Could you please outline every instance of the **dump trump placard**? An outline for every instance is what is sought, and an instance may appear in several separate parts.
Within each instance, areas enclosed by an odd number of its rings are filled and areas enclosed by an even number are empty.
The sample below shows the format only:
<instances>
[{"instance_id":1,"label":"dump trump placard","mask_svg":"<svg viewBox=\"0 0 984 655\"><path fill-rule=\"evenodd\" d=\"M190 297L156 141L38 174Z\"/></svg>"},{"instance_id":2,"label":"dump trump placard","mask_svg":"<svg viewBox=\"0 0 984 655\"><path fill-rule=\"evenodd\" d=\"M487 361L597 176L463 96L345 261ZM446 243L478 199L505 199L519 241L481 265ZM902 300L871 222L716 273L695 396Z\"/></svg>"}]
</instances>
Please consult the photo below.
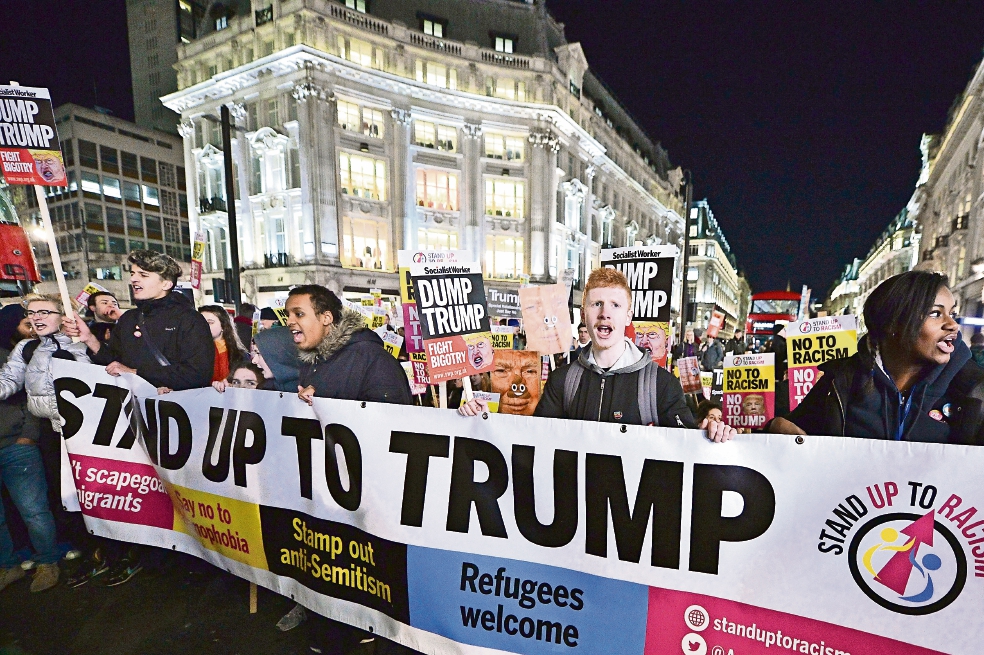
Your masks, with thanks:
<instances>
[{"instance_id":1,"label":"dump trump placard","mask_svg":"<svg viewBox=\"0 0 984 655\"><path fill-rule=\"evenodd\" d=\"M652 323L669 323L671 319L670 299L672 291L674 262L678 252L676 246L656 246L652 247L633 247L601 250L601 267L613 268L623 273L627 278L632 294L632 309L633 323L641 322Z\"/></svg>"},{"instance_id":2,"label":"dump trump placard","mask_svg":"<svg viewBox=\"0 0 984 655\"><path fill-rule=\"evenodd\" d=\"M857 319L852 315L824 317L791 323L786 326L790 409L794 409L800 403L816 382L819 376L818 366L826 361L849 357L857 352Z\"/></svg>"},{"instance_id":3,"label":"dump trump placard","mask_svg":"<svg viewBox=\"0 0 984 655\"><path fill-rule=\"evenodd\" d=\"M491 370L493 366L493 348L481 268L479 263L448 263L424 261L411 265L411 275L431 382L436 382L463 377ZM436 252L426 255L440 255Z\"/></svg>"},{"instance_id":4,"label":"dump trump placard","mask_svg":"<svg viewBox=\"0 0 984 655\"><path fill-rule=\"evenodd\" d=\"M760 354L726 355L724 363L723 400L723 410L725 422L734 428L760 429L774 416L775 400L775 373L773 352Z\"/></svg>"},{"instance_id":5,"label":"dump trump placard","mask_svg":"<svg viewBox=\"0 0 984 655\"><path fill-rule=\"evenodd\" d=\"M67 186L66 170L58 139L53 110L48 89L42 88L11 86L0 86L0 170L9 184L24 185Z\"/></svg>"}]
</instances>

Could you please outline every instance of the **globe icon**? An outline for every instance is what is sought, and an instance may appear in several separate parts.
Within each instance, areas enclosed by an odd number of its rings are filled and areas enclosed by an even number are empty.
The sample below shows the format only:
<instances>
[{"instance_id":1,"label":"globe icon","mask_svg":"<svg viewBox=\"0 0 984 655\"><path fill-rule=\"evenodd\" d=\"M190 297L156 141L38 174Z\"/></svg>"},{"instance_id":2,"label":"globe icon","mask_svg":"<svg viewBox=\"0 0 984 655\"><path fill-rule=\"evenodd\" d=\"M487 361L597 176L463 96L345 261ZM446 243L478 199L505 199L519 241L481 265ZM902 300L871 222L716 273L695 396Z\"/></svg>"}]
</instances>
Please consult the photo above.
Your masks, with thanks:
<instances>
[{"instance_id":1,"label":"globe icon","mask_svg":"<svg viewBox=\"0 0 984 655\"><path fill-rule=\"evenodd\" d=\"M698 609L692 609L687 616L688 621L695 629L703 626L706 620L704 613Z\"/></svg>"}]
</instances>

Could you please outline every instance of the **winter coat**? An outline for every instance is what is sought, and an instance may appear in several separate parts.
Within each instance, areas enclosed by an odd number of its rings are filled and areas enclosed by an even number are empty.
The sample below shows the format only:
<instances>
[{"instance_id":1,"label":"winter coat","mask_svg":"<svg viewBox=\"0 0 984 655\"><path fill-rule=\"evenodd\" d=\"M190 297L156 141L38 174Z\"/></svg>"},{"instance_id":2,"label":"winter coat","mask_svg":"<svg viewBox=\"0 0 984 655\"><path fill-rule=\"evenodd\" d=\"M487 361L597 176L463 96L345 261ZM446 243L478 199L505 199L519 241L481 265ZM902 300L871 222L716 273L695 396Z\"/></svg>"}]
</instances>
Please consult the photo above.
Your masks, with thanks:
<instances>
[{"instance_id":1,"label":"winter coat","mask_svg":"<svg viewBox=\"0 0 984 655\"><path fill-rule=\"evenodd\" d=\"M709 340L700 356L700 362L704 371L712 371L723 362L725 353L720 340L714 338L713 342Z\"/></svg>"},{"instance_id":2,"label":"winter coat","mask_svg":"<svg viewBox=\"0 0 984 655\"><path fill-rule=\"evenodd\" d=\"M730 352L734 355L744 355L747 349L744 340L733 338L728 340L724 347L726 353Z\"/></svg>"},{"instance_id":3,"label":"winter coat","mask_svg":"<svg viewBox=\"0 0 984 655\"><path fill-rule=\"evenodd\" d=\"M317 397L399 404L412 404L412 396L406 374L397 360L384 349L382 340L376 333L366 327L361 313L345 309L328 334L314 350L298 352L301 363L299 384L304 387L313 386Z\"/></svg>"},{"instance_id":4,"label":"winter coat","mask_svg":"<svg viewBox=\"0 0 984 655\"><path fill-rule=\"evenodd\" d=\"M18 438L29 438L37 443L39 436L38 421L27 421L26 399L26 393L22 390L0 402L0 450L15 443ZM8 361L11 351L0 347L0 367Z\"/></svg>"},{"instance_id":5,"label":"winter coat","mask_svg":"<svg viewBox=\"0 0 984 655\"><path fill-rule=\"evenodd\" d=\"M136 369L138 375L157 387L167 387L175 391L210 386L214 367L215 347L207 321L181 293L170 293L159 299L137 302L137 307L124 313L113 330L108 345L100 348L99 352L90 355L94 363L105 365L117 361L128 367ZM149 337L167 361L167 366L160 363L147 345Z\"/></svg>"},{"instance_id":6,"label":"winter coat","mask_svg":"<svg viewBox=\"0 0 984 655\"><path fill-rule=\"evenodd\" d=\"M42 337L29 362L25 363L23 353L26 345L39 340L22 340L15 347L0 372L0 399L10 398L23 389L27 392L27 408L31 414L40 418L49 419L57 426L61 424L61 418L58 412L52 372L50 367L52 358L57 351L61 351L60 357L86 363L90 361L84 344L72 342L71 338L60 333L49 336Z\"/></svg>"},{"instance_id":7,"label":"winter coat","mask_svg":"<svg viewBox=\"0 0 984 655\"><path fill-rule=\"evenodd\" d=\"M977 345L969 347L974 361L980 366L984 366L984 346L975 346Z\"/></svg>"},{"instance_id":8,"label":"winter coat","mask_svg":"<svg viewBox=\"0 0 984 655\"><path fill-rule=\"evenodd\" d=\"M299 377L300 361L297 348L290 330L281 326L275 326L259 332L254 339L261 356L274 375L274 382L268 387L280 391L293 392L297 391Z\"/></svg>"},{"instance_id":9,"label":"winter coat","mask_svg":"<svg viewBox=\"0 0 984 655\"><path fill-rule=\"evenodd\" d=\"M682 342L673 347L672 354L675 362L683 358L699 356L698 345L696 342L692 343Z\"/></svg>"},{"instance_id":10,"label":"winter coat","mask_svg":"<svg viewBox=\"0 0 984 655\"><path fill-rule=\"evenodd\" d=\"M859 344L859 352L848 358L830 361L818 367L824 374L799 405L786 418L809 434L910 441L976 445L984 445L984 370L973 361L968 347L958 339L948 363L936 366L914 385L907 398L903 398L863 338Z\"/></svg>"},{"instance_id":11,"label":"winter coat","mask_svg":"<svg viewBox=\"0 0 984 655\"><path fill-rule=\"evenodd\" d=\"M656 364L632 343L626 340L626 352L618 362L607 371L597 366L591 357L590 346L586 346L574 363L560 367L550 373L534 415L543 417L642 425L642 414L639 407L639 375L648 367L656 368L656 403L659 426L694 428L696 424L686 402L681 385L674 375ZM577 365L584 368L568 413L564 405L565 379Z\"/></svg>"}]
</instances>

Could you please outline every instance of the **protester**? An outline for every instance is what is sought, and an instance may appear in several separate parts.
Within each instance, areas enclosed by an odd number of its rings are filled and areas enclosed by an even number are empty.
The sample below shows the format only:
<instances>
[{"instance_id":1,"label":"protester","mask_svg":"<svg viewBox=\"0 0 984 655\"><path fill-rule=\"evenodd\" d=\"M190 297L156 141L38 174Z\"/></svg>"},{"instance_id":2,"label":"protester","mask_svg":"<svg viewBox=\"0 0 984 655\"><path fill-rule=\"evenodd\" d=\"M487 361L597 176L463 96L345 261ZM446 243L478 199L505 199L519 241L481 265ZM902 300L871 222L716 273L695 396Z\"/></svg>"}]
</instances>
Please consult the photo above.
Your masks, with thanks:
<instances>
[{"instance_id":1,"label":"protester","mask_svg":"<svg viewBox=\"0 0 984 655\"><path fill-rule=\"evenodd\" d=\"M777 323L773 327L773 337L768 341L765 351L774 353L776 390L775 397L775 416L782 416L788 413L790 409L789 405L788 358L787 345L785 335L786 323Z\"/></svg>"},{"instance_id":2,"label":"protester","mask_svg":"<svg viewBox=\"0 0 984 655\"><path fill-rule=\"evenodd\" d=\"M87 306L92 319L88 324L89 329L101 343L107 344L110 338L112 330L122 313L115 295L108 291L97 291L89 296L87 300Z\"/></svg>"},{"instance_id":3,"label":"protester","mask_svg":"<svg viewBox=\"0 0 984 655\"><path fill-rule=\"evenodd\" d=\"M787 416L772 420L765 431L787 434L833 435L889 440L984 445L984 370L973 361L969 348L960 340L955 301L943 274L922 271L911 271L887 279L872 292L864 303L863 318L868 331L858 344L858 352L851 357L833 360L820 365L823 375L799 405Z\"/></svg>"},{"instance_id":4,"label":"protester","mask_svg":"<svg viewBox=\"0 0 984 655\"><path fill-rule=\"evenodd\" d=\"M684 334L684 338L683 342L673 347L673 357L674 361L678 361L683 358L698 356L698 344L696 343L695 332L691 329L687 329Z\"/></svg>"},{"instance_id":5,"label":"protester","mask_svg":"<svg viewBox=\"0 0 984 655\"><path fill-rule=\"evenodd\" d=\"M214 369L215 347L207 321L183 294L172 292L181 274L180 265L168 255L148 250L135 250L126 258L131 267L130 284L136 307L124 313L113 330L109 343L104 346L76 314L75 320L65 320L65 333L78 338L88 348L92 362L106 366L108 375L117 376L126 373L138 375L163 392L206 387L210 385ZM143 568L138 547L131 547L102 578L104 586L113 586L127 582ZM94 576L103 567L95 560L91 571ZM151 562L160 555L154 553Z\"/></svg>"},{"instance_id":6,"label":"protester","mask_svg":"<svg viewBox=\"0 0 984 655\"><path fill-rule=\"evenodd\" d=\"M534 414L541 417L689 428L698 427L686 403L680 382L668 371L655 363L634 345L624 334L631 321L631 292L625 276L615 269L601 268L592 271L585 286L582 307L592 344L582 352L576 362L551 372ZM708 438L718 442L730 440L736 431L722 423L705 420L698 426L707 430ZM461 406L458 412L469 417L479 415L487 409L483 400L475 399ZM569 375L577 376L569 386L567 381Z\"/></svg>"},{"instance_id":7,"label":"protester","mask_svg":"<svg viewBox=\"0 0 984 655\"><path fill-rule=\"evenodd\" d=\"M259 367L252 363L248 362L240 362L230 371L226 379L212 382L212 387L219 392L224 392L228 387L252 390L260 389L265 379L264 373Z\"/></svg>"},{"instance_id":8,"label":"protester","mask_svg":"<svg viewBox=\"0 0 984 655\"><path fill-rule=\"evenodd\" d=\"M253 317L256 310L256 306L249 303L242 303L239 308L233 321L235 327L235 331L239 339L241 345L247 345L251 343L253 332Z\"/></svg>"},{"instance_id":9,"label":"protester","mask_svg":"<svg viewBox=\"0 0 984 655\"><path fill-rule=\"evenodd\" d=\"M277 325L272 328L259 332L254 338L251 352L252 362L262 370L265 380L261 388L295 393L298 386L300 363L297 347L294 342L292 333L287 328Z\"/></svg>"},{"instance_id":10,"label":"protester","mask_svg":"<svg viewBox=\"0 0 984 655\"><path fill-rule=\"evenodd\" d=\"M972 335L970 351L971 351L973 360L980 366L984 366L984 333L979 332Z\"/></svg>"},{"instance_id":11,"label":"protester","mask_svg":"<svg viewBox=\"0 0 984 655\"><path fill-rule=\"evenodd\" d=\"M32 295L25 298L26 313L38 338L23 340L16 345L0 372L0 400L10 398L22 390L26 391L27 408L31 415L26 420L30 425L28 429L37 431L37 441L46 479L47 504L56 522L56 532L78 549L88 543L88 536L81 515L65 511L62 505L61 496L62 439L60 432L63 421L59 414L50 360L57 358L86 363L90 361L83 344L72 342L71 338L61 333L64 310L59 296ZM37 586L47 588L57 584L60 572L56 562L45 562L36 575Z\"/></svg>"},{"instance_id":12,"label":"protester","mask_svg":"<svg viewBox=\"0 0 984 655\"><path fill-rule=\"evenodd\" d=\"M725 353L724 348L718 338L707 335L704 342L699 348L701 366L704 371L711 372L723 362Z\"/></svg>"},{"instance_id":13,"label":"protester","mask_svg":"<svg viewBox=\"0 0 984 655\"><path fill-rule=\"evenodd\" d=\"M27 394L22 390L0 401L0 482L6 489L14 506L25 524L34 552L33 559L38 569L31 586L31 592L39 592L57 585L59 552L57 545L56 526L49 506L44 464L38 446L40 422L31 418L26 409ZM14 547L3 506L0 503L0 591L27 574L14 555ZM12 353L7 347L16 337L25 311L20 305L8 305L0 310L0 366L4 366Z\"/></svg>"},{"instance_id":14,"label":"protester","mask_svg":"<svg viewBox=\"0 0 984 655\"><path fill-rule=\"evenodd\" d=\"M366 326L360 312L343 308L341 301L332 291L319 285L301 285L290 291L286 305L288 327L298 348L301 361L300 382L298 386L298 396L310 405L316 397L411 405L412 397L406 375L397 360L384 349L382 339ZM371 633L312 613L310 624L311 652L338 655L373 637Z\"/></svg>"},{"instance_id":15,"label":"protester","mask_svg":"<svg viewBox=\"0 0 984 655\"><path fill-rule=\"evenodd\" d=\"M104 347L81 320L67 321L66 332L71 336L77 336L88 347L93 363L105 365L107 374L115 376L125 373L137 374L158 388L178 390L208 387L214 371L215 346L207 321L182 294L172 292L181 273L180 265L168 255L148 250L137 250L130 253L127 260L131 264L130 283L137 307L124 313L113 332L109 343Z\"/></svg>"},{"instance_id":16,"label":"protester","mask_svg":"<svg viewBox=\"0 0 984 655\"><path fill-rule=\"evenodd\" d=\"M732 338L724 344L724 349L726 353L730 353L734 355L741 355L747 353L747 347L745 343L743 331L739 329L736 329Z\"/></svg>"},{"instance_id":17,"label":"protester","mask_svg":"<svg viewBox=\"0 0 984 655\"><path fill-rule=\"evenodd\" d=\"M702 400L697 406L696 416L695 417L698 422L701 422L705 419L712 421L719 422L723 421L723 408L720 402L709 400Z\"/></svg>"},{"instance_id":18,"label":"protester","mask_svg":"<svg viewBox=\"0 0 984 655\"><path fill-rule=\"evenodd\" d=\"M259 330L263 331L280 324L279 320L273 308L269 307L261 308Z\"/></svg>"},{"instance_id":19,"label":"protester","mask_svg":"<svg viewBox=\"0 0 984 655\"><path fill-rule=\"evenodd\" d=\"M232 368L241 363L249 360L249 356L242 344L232 320L224 308L218 305L206 305L199 307L199 311L204 317L208 324L215 348L212 381L222 381L227 378Z\"/></svg>"}]
</instances>

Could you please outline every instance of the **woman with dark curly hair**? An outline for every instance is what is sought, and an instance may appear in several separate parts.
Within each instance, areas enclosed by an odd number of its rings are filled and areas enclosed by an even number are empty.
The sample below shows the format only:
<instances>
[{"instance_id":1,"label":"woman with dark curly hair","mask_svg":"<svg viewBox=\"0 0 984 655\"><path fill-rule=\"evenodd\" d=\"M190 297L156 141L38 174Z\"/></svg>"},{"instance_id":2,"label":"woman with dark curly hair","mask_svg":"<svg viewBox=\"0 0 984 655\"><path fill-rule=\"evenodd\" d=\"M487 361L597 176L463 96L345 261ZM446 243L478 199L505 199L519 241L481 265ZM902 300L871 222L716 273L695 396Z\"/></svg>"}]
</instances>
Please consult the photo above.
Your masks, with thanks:
<instances>
[{"instance_id":1,"label":"woman with dark curly hair","mask_svg":"<svg viewBox=\"0 0 984 655\"><path fill-rule=\"evenodd\" d=\"M240 363L249 362L249 356L239 339L231 317L225 309L218 305L203 305L198 309L208 323L211 335L215 344L215 355L212 380L213 382L226 380L231 370Z\"/></svg>"},{"instance_id":2,"label":"woman with dark curly hair","mask_svg":"<svg viewBox=\"0 0 984 655\"><path fill-rule=\"evenodd\" d=\"M832 435L891 440L984 445L984 370L973 361L970 350L960 338L955 301L945 275L924 271L911 271L890 278L877 287L866 300L863 313L867 333L859 342L857 354L848 358L830 361L820 366L823 375L797 408L784 418L776 418L766 428L769 433Z\"/></svg>"}]
</instances>

